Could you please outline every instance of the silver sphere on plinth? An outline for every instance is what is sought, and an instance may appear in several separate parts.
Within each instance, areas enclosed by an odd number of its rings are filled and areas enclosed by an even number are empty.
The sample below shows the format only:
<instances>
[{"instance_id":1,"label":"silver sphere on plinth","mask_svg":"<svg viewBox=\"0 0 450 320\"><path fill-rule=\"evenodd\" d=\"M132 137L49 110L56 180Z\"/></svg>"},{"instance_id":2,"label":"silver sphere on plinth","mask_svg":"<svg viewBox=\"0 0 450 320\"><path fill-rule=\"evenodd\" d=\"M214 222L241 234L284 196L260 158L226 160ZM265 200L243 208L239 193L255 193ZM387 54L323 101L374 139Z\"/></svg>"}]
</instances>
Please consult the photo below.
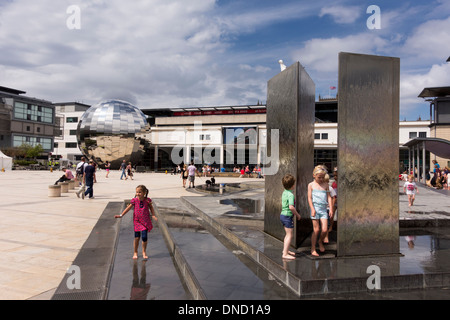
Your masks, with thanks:
<instances>
[{"instance_id":1,"label":"silver sphere on plinth","mask_svg":"<svg viewBox=\"0 0 450 320\"><path fill-rule=\"evenodd\" d=\"M118 169L123 160L127 162L131 161L133 166L140 162L145 151L146 135L150 133L150 126L147 121L146 117L140 109L127 102L119 100L107 100L94 105L85 112L78 123L77 132L77 140L81 151L88 159L92 159L100 166L104 165L107 161L111 163L111 169Z\"/></svg>"}]
</instances>

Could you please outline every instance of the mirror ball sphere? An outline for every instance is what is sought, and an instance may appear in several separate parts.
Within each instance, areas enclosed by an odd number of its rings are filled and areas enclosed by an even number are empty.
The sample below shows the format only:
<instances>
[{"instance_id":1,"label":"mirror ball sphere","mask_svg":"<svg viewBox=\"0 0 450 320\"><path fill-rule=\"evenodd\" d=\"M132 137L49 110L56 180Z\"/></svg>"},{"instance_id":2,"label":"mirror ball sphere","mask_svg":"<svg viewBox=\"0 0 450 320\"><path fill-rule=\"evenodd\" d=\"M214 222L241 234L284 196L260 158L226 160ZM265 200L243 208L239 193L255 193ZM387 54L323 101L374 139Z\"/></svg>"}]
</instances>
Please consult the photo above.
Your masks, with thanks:
<instances>
[{"instance_id":1,"label":"mirror ball sphere","mask_svg":"<svg viewBox=\"0 0 450 320\"><path fill-rule=\"evenodd\" d=\"M145 134L150 133L150 127L143 112L138 108L127 102L118 100L108 100L99 103L91 107L84 113L79 122L77 129L77 136L78 144L83 154L89 159L93 159L99 166L103 166L107 161L111 163L111 168L116 170L125 159L127 163L131 161L133 166L140 162L145 151Z\"/></svg>"}]
</instances>

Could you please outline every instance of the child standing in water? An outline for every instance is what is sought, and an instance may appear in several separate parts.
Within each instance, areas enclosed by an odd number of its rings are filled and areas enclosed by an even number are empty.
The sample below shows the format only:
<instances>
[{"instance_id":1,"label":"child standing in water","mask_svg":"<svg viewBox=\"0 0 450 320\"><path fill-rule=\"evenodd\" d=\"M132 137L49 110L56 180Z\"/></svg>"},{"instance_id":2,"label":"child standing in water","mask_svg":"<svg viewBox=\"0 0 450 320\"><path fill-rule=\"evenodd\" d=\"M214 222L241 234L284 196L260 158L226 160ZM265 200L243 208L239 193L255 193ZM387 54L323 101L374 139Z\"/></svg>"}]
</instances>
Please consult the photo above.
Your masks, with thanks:
<instances>
[{"instance_id":1,"label":"child standing in water","mask_svg":"<svg viewBox=\"0 0 450 320\"><path fill-rule=\"evenodd\" d=\"M314 256L319 256L316 250L316 243L318 238L319 248L320 252L324 252L325 250L323 242L326 235L327 235L328 223L328 216L332 217L334 208L333 207L332 199L330 195L329 184L324 181L327 171L321 166L314 167L313 176L314 180L308 186L308 201L310 208L313 225L313 233L311 239L312 246L311 249L311 254ZM328 206L330 210L328 215L327 208ZM319 231L321 233L319 239Z\"/></svg>"},{"instance_id":2,"label":"child standing in water","mask_svg":"<svg viewBox=\"0 0 450 320\"><path fill-rule=\"evenodd\" d=\"M285 235L282 256L283 259L291 260L295 260L295 253L289 250L293 235L293 231L294 225L293 218L295 214L297 220L302 219L300 215L297 211L295 207L295 199L294 192L296 179L291 175L287 174L282 178L282 183L285 189L282 195L282 210L280 216L280 220L285 230Z\"/></svg>"},{"instance_id":3,"label":"child standing in water","mask_svg":"<svg viewBox=\"0 0 450 320\"><path fill-rule=\"evenodd\" d=\"M148 259L146 252L148 233L153 228L152 221L150 217L150 210L153 218L157 221L152 203L152 199L148 198L148 189L143 185L139 185L136 189L136 195L122 213L121 215L115 215L115 218L122 218L133 206L134 208L133 219L135 236L134 243L134 252L133 259L138 259L138 252L139 242L142 233L142 251L144 260Z\"/></svg>"}]
</instances>

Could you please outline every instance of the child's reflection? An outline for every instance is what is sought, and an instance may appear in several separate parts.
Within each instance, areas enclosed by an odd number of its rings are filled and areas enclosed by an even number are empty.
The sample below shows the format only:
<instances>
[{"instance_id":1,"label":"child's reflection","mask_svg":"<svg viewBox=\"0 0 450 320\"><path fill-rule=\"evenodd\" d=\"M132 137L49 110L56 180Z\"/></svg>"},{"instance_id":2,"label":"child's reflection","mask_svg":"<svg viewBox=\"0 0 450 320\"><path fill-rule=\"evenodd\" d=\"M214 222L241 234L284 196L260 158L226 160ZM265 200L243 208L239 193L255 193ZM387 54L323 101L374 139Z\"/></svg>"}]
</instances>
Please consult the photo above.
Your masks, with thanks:
<instances>
[{"instance_id":1,"label":"child's reflection","mask_svg":"<svg viewBox=\"0 0 450 320\"><path fill-rule=\"evenodd\" d=\"M133 264L133 282L132 284L130 300L146 300L148 293L150 289L151 285L150 283L146 283L146 260L141 260L141 273L139 279L138 265L138 261L134 259Z\"/></svg>"}]
</instances>

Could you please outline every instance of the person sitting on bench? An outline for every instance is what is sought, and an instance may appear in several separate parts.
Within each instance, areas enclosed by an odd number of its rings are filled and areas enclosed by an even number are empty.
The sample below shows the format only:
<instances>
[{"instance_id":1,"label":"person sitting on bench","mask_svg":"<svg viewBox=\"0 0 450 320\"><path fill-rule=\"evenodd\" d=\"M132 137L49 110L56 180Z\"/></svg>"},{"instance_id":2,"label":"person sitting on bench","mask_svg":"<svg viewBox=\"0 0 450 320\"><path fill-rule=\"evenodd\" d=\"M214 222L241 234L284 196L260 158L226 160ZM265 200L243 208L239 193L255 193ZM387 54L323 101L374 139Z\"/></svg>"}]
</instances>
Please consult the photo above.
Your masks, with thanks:
<instances>
[{"instance_id":1,"label":"person sitting on bench","mask_svg":"<svg viewBox=\"0 0 450 320\"><path fill-rule=\"evenodd\" d=\"M64 170L65 174L58 179L55 183L56 186L59 182L71 181L70 180L74 179L74 177L71 171L68 169L64 167L62 169L63 172Z\"/></svg>"}]
</instances>

